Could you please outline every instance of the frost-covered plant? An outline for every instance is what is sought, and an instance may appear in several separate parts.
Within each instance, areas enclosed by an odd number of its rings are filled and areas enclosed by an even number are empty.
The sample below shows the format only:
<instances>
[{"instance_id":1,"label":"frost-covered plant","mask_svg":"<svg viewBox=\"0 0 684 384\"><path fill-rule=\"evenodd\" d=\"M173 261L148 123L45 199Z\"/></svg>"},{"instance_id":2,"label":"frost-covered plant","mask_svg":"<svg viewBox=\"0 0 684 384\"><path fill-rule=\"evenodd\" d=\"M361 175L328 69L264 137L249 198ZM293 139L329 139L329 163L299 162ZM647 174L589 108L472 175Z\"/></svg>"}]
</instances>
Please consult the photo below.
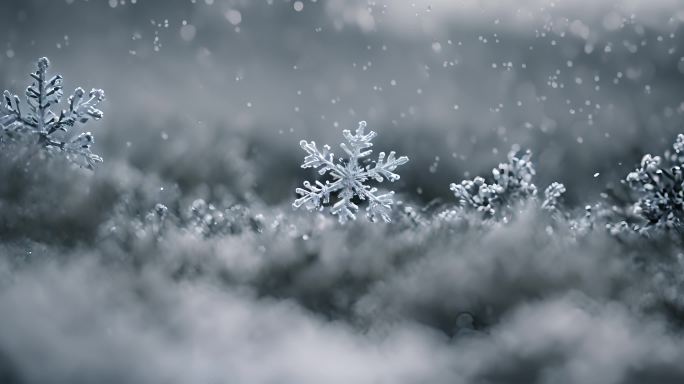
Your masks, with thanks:
<instances>
[{"instance_id":1,"label":"frost-covered plant","mask_svg":"<svg viewBox=\"0 0 684 384\"><path fill-rule=\"evenodd\" d=\"M451 183L450 188L458 200L461 207L465 207L472 208L488 216L492 216L496 213L498 196L493 186L486 183L484 178L478 176L471 180L464 180L459 184Z\"/></svg>"},{"instance_id":2,"label":"frost-covered plant","mask_svg":"<svg viewBox=\"0 0 684 384\"><path fill-rule=\"evenodd\" d=\"M664 165L662 157L646 154L642 159L639 168L629 173L623 182L627 184L638 199L634 206L634 213L646 221L644 228L653 228L683 229L684 220L684 134L679 134L673 146L674 153L666 152L665 157L670 165Z\"/></svg>"},{"instance_id":3,"label":"frost-covered plant","mask_svg":"<svg viewBox=\"0 0 684 384\"><path fill-rule=\"evenodd\" d=\"M265 226L263 213L253 213L251 209L239 204L235 204L224 208L219 207L202 199L196 199L187 207L180 210L170 209L162 203L155 204L153 208L141 214L139 207L128 198L124 198L117 204L112 215L100 228L99 241L107 240L113 241L125 250L129 251L133 248L156 246L155 243L163 243L168 236L175 236L179 233L190 234L197 238L205 240L237 235L244 233L263 233Z\"/></svg>"},{"instance_id":4,"label":"frost-covered plant","mask_svg":"<svg viewBox=\"0 0 684 384\"><path fill-rule=\"evenodd\" d=\"M394 191L377 195L377 188L368 186L366 182L373 179L380 183L386 179L392 182L399 180L400 176L394 172L397 167L408 162L408 157L404 156L395 159L395 151L390 152L387 157L384 151L379 153L377 161L365 163L364 159L372 153L372 141L377 132L371 131L365 134L366 122L361 120L354 135L348 130L344 130L343 135L349 144L341 143L341 147L349 156L347 160L340 158L335 162L334 154L330 152L330 148L327 144L320 150L314 141L301 140L300 145L308 154L305 158L301 168L316 168L320 175L330 174L332 181L326 179L325 184L317 180L314 185L305 180L303 188L297 188L295 192L301 196L292 203L294 208L304 207L310 210L323 210L325 205L330 201L331 195L335 194L337 200L330 210L332 214L337 216L340 223L356 219L356 213L359 208L354 199L369 201L366 209L368 218L372 221L376 221L378 217L389 223L393 200Z\"/></svg>"},{"instance_id":5,"label":"frost-covered plant","mask_svg":"<svg viewBox=\"0 0 684 384\"><path fill-rule=\"evenodd\" d=\"M528 149L521 158L516 157L516 151L508 152L508 163L500 163L498 167L492 170L493 175L495 182L494 187L496 192L502 200L511 199L509 200L520 199L537 196L537 187L531 182L536 172L533 164L531 161L532 152Z\"/></svg>"},{"instance_id":6,"label":"frost-covered plant","mask_svg":"<svg viewBox=\"0 0 684 384\"><path fill-rule=\"evenodd\" d=\"M562 183L554 182L546 188L544 192L544 200L542 203L541 207L546 210L553 211L557 210L560 204L560 200L562 196L566 191L565 187Z\"/></svg>"},{"instance_id":7,"label":"frost-covered plant","mask_svg":"<svg viewBox=\"0 0 684 384\"><path fill-rule=\"evenodd\" d=\"M532 181L536 172L531 159L532 153L528 149L522 157L517 157L517 151L513 150L508 155L508 162L500 164L492 170L493 182L489 185L484 178L478 176L471 180L464 180L459 184L454 183L450 184L450 189L458 200L460 206L467 209L473 209L483 213L487 217L494 217L518 203L537 196L537 187ZM565 189L561 183L555 183L546 190L549 194L545 200L547 206L555 205Z\"/></svg>"},{"instance_id":8,"label":"frost-covered plant","mask_svg":"<svg viewBox=\"0 0 684 384\"><path fill-rule=\"evenodd\" d=\"M15 141L35 144L39 147L50 152L62 152L70 160L83 167L93 169L95 164L102 161L101 157L92 153L90 148L94 141L93 136L90 132L85 132L75 136L68 132L78 124L84 124L91 119L98 120L103 117L103 112L97 108L98 104L105 99L104 92L99 89L92 89L88 94L79 86L68 99L68 108L56 114L50 108L59 104L63 96L62 83L62 78L59 74L48 78L49 59L45 58L39 58L36 72L30 74L34 81L26 90L26 105L22 104L18 95L4 91L4 103L0 101L0 142Z\"/></svg>"}]
</instances>

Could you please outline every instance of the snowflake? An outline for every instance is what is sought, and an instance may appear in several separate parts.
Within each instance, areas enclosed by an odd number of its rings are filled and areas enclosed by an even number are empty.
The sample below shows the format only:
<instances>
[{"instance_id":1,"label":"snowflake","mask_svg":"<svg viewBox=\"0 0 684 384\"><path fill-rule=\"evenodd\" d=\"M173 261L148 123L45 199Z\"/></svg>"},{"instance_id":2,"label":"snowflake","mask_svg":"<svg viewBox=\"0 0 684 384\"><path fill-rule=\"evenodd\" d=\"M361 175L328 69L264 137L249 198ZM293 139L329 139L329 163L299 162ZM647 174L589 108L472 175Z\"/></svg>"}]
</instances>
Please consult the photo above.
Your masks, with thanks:
<instances>
[{"instance_id":1,"label":"snowflake","mask_svg":"<svg viewBox=\"0 0 684 384\"><path fill-rule=\"evenodd\" d=\"M350 219L355 220L359 207L354 201L355 197L362 201L367 200L369 204L366 209L368 218L375 222L379 216L386 222L390 222L390 215L393 202L393 191L377 195L377 188L368 186L364 182L373 179L380 183L386 179L392 182L399 180L400 176L393 171L398 167L408 162L408 157L404 156L395 159L395 151L390 152L387 157L384 152L380 152L376 161L364 166L362 159L371 154L372 141L377 132L371 131L365 134L366 122L361 121L354 135L348 130L344 130L343 135L349 144L341 143L341 147L349 156L348 160L339 159L336 163L328 145L324 145L321 152L314 141L301 140L300 145L307 153L301 168L316 168L320 175L330 174L333 180L323 183L317 180L314 185L307 181L304 182L304 188L297 188L295 192L301 196L293 202L294 209L303 206L310 210L323 210L325 204L329 203L331 195L336 193L338 201L329 209L331 213L338 216L339 222L343 224Z\"/></svg>"},{"instance_id":2,"label":"snowflake","mask_svg":"<svg viewBox=\"0 0 684 384\"><path fill-rule=\"evenodd\" d=\"M14 95L8 91L4 91L4 103L0 102L0 142L13 141L28 141L49 152L62 152L70 160L83 167L93 169L95 164L102 161L101 157L91 152L90 148L94 141L92 134L87 132L72 137L68 136L69 130L79 123L84 125L89 119L99 120L103 115L102 111L96 108L99 103L104 100L104 91L97 89L91 90L86 99L84 90L79 86L68 99L68 109L61 111L58 116L49 107L59 104L63 95L62 84L62 77L58 75L49 78L47 72L50 61L46 58L40 58L37 63L37 71L30 74L34 81L26 90L26 103L29 108L23 108L18 95Z\"/></svg>"}]
</instances>

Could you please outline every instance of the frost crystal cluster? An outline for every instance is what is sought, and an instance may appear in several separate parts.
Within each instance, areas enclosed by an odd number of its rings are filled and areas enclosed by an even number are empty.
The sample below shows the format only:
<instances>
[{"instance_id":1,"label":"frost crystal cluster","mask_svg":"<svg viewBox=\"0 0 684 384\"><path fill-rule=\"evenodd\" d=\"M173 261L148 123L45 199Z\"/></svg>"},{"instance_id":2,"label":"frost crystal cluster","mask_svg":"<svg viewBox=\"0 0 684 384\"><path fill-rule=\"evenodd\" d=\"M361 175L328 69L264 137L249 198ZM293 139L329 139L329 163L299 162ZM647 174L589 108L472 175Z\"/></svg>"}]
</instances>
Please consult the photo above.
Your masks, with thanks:
<instances>
[{"instance_id":1,"label":"frost crystal cluster","mask_svg":"<svg viewBox=\"0 0 684 384\"><path fill-rule=\"evenodd\" d=\"M0 102L0 142L14 141L35 144L39 147L50 152L62 152L70 160L83 167L93 169L95 164L102 161L101 157L92 153L90 148L94 140L90 131L75 136L69 135L69 131L78 124L84 124L91 119L98 120L103 116L102 110L97 109L97 105L104 99L104 91L97 89L91 90L88 94L79 86L68 99L68 108L56 114L50 108L59 104L63 96L62 83L62 78L59 74L48 78L49 59L45 58L40 58L37 63L37 71L29 75L33 78L33 82L26 90L26 104L22 104L18 95L5 91L3 96L4 102Z\"/></svg>"},{"instance_id":2,"label":"frost crystal cluster","mask_svg":"<svg viewBox=\"0 0 684 384\"><path fill-rule=\"evenodd\" d=\"M670 165L665 166L661 157L647 154L643 157L639 168L627 175L625 182L639 199L634 206L634 212L647 221L647 227L659 227L681 229L684 222L684 177L683 173L684 159L684 134L679 134L673 146L675 152L664 154Z\"/></svg>"},{"instance_id":3,"label":"frost crystal cluster","mask_svg":"<svg viewBox=\"0 0 684 384\"><path fill-rule=\"evenodd\" d=\"M463 180L460 184L452 183L450 189L458 200L461 207L468 209L473 209L483 213L488 218L502 213L505 208L510 208L517 203L531 198L535 198L537 194L537 186L531 181L536 173L531 159L532 153L528 149L523 156L517 157L517 151L511 151L508 155L508 162L500 164L492 170L493 183L487 184L484 178L478 176L471 180ZM566 191L561 183L553 183L546 191L546 196L543 206L549 207L557 205L559 197Z\"/></svg>"},{"instance_id":4,"label":"frost crystal cluster","mask_svg":"<svg viewBox=\"0 0 684 384\"><path fill-rule=\"evenodd\" d=\"M562 183L554 182L545 189L544 194L544 200L542 203L541 207L549 211L553 211L557 210L560 204L560 200L562 196L566 191L565 187Z\"/></svg>"},{"instance_id":5,"label":"frost crystal cluster","mask_svg":"<svg viewBox=\"0 0 684 384\"><path fill-rule=\"evenodd\" d=\"M185 219L187 223L186 225L193 232L208 237L221 235L236 234L249 230L260 232L263 225L261 215L252 215L247 207L240 205L235 205L222 209L202 199L196 199L190 207L190 211Z\"/></svg>"},{"instance_id":6,"label":"frost crystal cluster","mask_svg":"<svg viewBox=\"0 0 684 384\"><path fill-rule=\"evenodd\" d=\"M335 162L334 154L330 152L330 147L325 145L320 150L314 141L301 140L300 145L308 154L305 158L301 168L316 168L320 175L329 174L332 180L328 180L323 183L318 180L313 184L305 180L303 188L297 188L296 193L301 196L292 203L294 208L304 207L310 210L323 210L325 204L329 204L332 194L336 195L337 201L330 207L330 212L338 217L340 224L356 218L356 214L359 208L355 200L368 200L367 215L371 221L376 221L380 217L386 222L391 222L390 217L393 201L393 192L378 194L377 188L368 186L366 182L370 180L381 182L386 179L392 182L399 180L400 176L394 172L397 167L408 162L408 157L404 156L395 159L395 151L390 152L386 157L385 152L380 152L377 161L366 163L362 160L371 154L372 140L377 135L375 131L365 132L366 122L361 121L354 135L348 130L344 130L343 135L349 144L341 143L341 148L349 155L347 160L340 158Z\"/></svg>"}]
</instances>

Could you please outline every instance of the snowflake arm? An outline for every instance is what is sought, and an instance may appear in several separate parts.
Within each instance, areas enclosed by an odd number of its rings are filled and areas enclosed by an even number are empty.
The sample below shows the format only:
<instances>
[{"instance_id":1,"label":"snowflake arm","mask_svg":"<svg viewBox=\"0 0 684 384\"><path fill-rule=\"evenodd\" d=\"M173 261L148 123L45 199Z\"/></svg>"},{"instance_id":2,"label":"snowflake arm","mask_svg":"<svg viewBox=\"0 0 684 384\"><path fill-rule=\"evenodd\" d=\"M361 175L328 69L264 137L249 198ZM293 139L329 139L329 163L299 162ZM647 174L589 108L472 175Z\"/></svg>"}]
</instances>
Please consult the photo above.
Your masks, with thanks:
<instances>
[{"instance_id":1,"label":"snowflake arm","mask_svg":"<svg viewBox=\"0 0 684 384\"><path fill-rule=\"evenodd\" d=\"M94 138L90 132L86 132L79 135L68 142L63 143L61 150L65 152L68 158L75 163L80 166L88 169L93 170L97 163L102 163L103 160L100 156L93 153L90 148L94 142Z\"/></svg>"},{"instance_id":2,"label":"snowflake arm","mask_svg":"<svg viewBox=\"0 0 684 384\"><path fill-rule=\"evenodd\" d=\"M380 152L376 163L367 167L365 172L366 176L374 179L379 182L382 182L385 178L391 182L399 180L400 176L393 172L399 166L408 163L408 157L404 156L395 159L395 152L392 150L385 161L385 152Z\"/></svg>"},{"instance_id":3,"label":"snowflake arm","mask_svg":"<svg viewBox=\"0 0 684 384\"><path fill-rule=\"evenodd\" d=\"M344 143L340 144L341 148L348 154L351 160L357 160L371 154L373 152L369 148L373 146L372 141L376 136L376 132L372 131L367 134L364 132L367 125L366 121L361 121L354 135L352 135L350 130L344 130L343 133L344 138L349 142L348 146Z\"/></svg>"},{"instance_id":4,"label":"snowflake arm","mask_svg":"<svg viewBox=\"0 0 684 384\"><path fill-rule=\"evenodd\" d=\"M331 183L326 181L326 185L317 180L314 186L308 181L304 181L304 188L297 188L296 193L302 196L293 203L293 207L297 208L304 206L310 210L318 209L324 204L328 203L330 199L330 194L337 191L342 188L342 178L339 165L334 163L334 154L330 153L330 147L325 145L322 151L318 149L314 141L308 142L303 139L300 143L300 147L306 151L308 155L305 158L301 168L312 168L317 169L318 173L323 175L329 171L335 180Z\"/></svg>"},{"instance_id":5,"label":"snowflake arm","mask_svg":"<svg viewBox=\"0 0 684 384\"><path fill-rule=\"evenodd\" d=\"M17 95L13 95L8 91L4 91L3 96L4 100L4 104L0 105L0 124L3 128L3 132L9 135L17 134L26 131L32 131L37 127L34 121L22 113L20 101L19 97Z\"/></svg>"},{"instance_id":6,"label":"snowflake arm","mask_svg":"<svg viewBox=\"0 0 684 384\"><path fill-rule=\"evenodd\" d=\"M323 174L329 170L335 169L337 167L334 163L334 154L330 153L330 146L325 145L322 152L317 147L315 141L308 142L303 139L300 143L301 148L305 150L308 154L305 158L301 168L321 168L318 173Z\"/></svg>"},{"instance_id":7,"label":"snowflake arm","mask_svg":"<svg viewBox=\"0 0 684 384\"><path fill-rule=\"evenodd\" d=\"M103 118L103 112L97 108L98 104L104 100L104 92L100 89L93 89L88 93L88 98L84 100L85 91L80 87L75 90L73 95L68 98L69 109L62 111L59 118L50 129L50 133L60 130L66 132L68 127L74 127L77 123L86 124L90 119L97 120Z\"/></svg>"},{"instance_id":8,"label":"snowflake arm","mask_svg":"<svg viewBox=\"0 0 684 384\"><path fill-rule=\"evenodd\" d=\"M369 204L366 210L367 212L367 216L371 221L376 222L379 216L381 218L386 222L391 222L390 214L394 203L393 198L394 192L392 191L376 196L377 188L372 188L368 191L366 191L366 195L369 201Z\"/></svg>"},{"instance_id":9,"label":"snowflake arm","mask_svg":"<svg viewBox=\"0 0 684 384\"><path fill-rule=\"evenodd\" d=\"M56 118L55 114L50 110L50 106L59 103L63 94L62 83L62 77L58 75L54 76L48 80L48 75L47 70L49 66L49 62L47 58L40 58L37 64L38 70L30 75L35 81L26 89L26 97L30 112L29 120L34 124L30 124L38 133L46 136L54 131L51 131L55 124ZM15 98L18 102L16 95Z\"/></svg>"},{"instance_id":10,"label":"snowflake arm","mask_svg":"<svg viewBox=\"0 0 684 384\"><path fill-rule=\"evenodd\" d=\"M324 184L317 180L315 185L313 185L308 181L304 182L304 188L297 188L295 192L303 197L295 200L292 207L297 208L304 206L310 210L318 209L324 204L328 203L330 199L330 194L339 190L342 188L342 183L340 179L332 183L327 182Z\"/></svg>"},{"instance_id":11,"label":"snowflake arm","mask_svg":"<svg viewBox=\"0 0 684 384\"><path fill-rule=\"evenodd\" d=\"M338 219L341 224L345 224L349 220L356 220L356 213L359 208L352 200L354 196L353 190L349 189L343 189L339 195L339 200L332 206L331 211L332 214L338 216Z\"/></svg>"}]
</instances>

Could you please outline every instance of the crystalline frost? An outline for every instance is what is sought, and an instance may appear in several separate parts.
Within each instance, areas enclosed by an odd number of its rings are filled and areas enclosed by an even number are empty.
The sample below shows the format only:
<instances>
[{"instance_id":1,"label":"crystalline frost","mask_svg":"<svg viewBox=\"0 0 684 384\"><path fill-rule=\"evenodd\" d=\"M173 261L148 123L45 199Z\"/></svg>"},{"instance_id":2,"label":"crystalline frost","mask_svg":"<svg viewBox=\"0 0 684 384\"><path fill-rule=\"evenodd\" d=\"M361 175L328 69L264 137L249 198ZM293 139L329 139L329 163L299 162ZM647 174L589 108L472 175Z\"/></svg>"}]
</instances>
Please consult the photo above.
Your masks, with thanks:
<instances>
[{"instance_id":1,"label":"crystalline frost","mask_svg":"<svg viewBox=\"0 0 684 384\"><path fill-rule=\"evenodd\" d=\"M471 208L483 213L486 217L491 217L500 212L501 208L511 206L517 202L532 197L536 197L537 189L532 180L535 174L534 166L531 160L532 153L527 150L523 156L517 158L516 151L511 151L508 156L508 162L499 164L492 172L494 183L488 185L483 177L477 177L472 180L464 180L460 184L452 183L449 187L459 201L459 205L465 208Z\"/></svg>"},{"instance_id":2,"label":"crystalline frost","mask_svg":"<svg viewBox=\"0 0 684 384\"><path fill-rule=\"evenodd\" d=\"M90 148L94 141L93 136L89 131L75 136L70 136L68 131L78 124L84 124L91 119L98 120L103 117L103 112L97 108L98 104L104 100L104 92L99 89L92 89L88 94L79 86L68 99L68 108L56 114L50 108L59 104L63 96L62 83L62 78L59 74L48 78L49 59L45 58L38 59L36 72L30 74L34 82L26 90L26 103L22 104L18 95L5 91L3 96L4 102L0 102L0 142L9 141L27 141L35 144L49 152L62 152L72 161L81 166L92 169L96 163L102 162L102 157L92 153Z\"/></svg>"},{"instance_id":3,"label":"crystalline frost","mask_svg":"<svg viewBox=\"0 0 684 384\"><path fill-rule=\"evenodd\" d=\"M647 227L657 227L679 229L684 228L684 134L679 134L673 146L674 152L666 154L665 159L669 161L670 167L665 166L661 157L648 154L643 157L639 168L628 174L625 180L626 184L630 187L638 199L634 207L636 214L644 218L647 222Z\"/></svg>"},{"instance_id":4,"label":"crystalline frost","mask_svg":"<svg viewBox=\"0 0 684 384\"><path fill-rule=\"evenodd\" d=\"M562 195L567 191L565 187L562 183L554 182L546 188L544 192L544 200L541 206L544 209L551 211L558 209Z\"/></svg>"},{"instance_id":5,"label":"crystalline frost","mask_svg":"<svg viewBox=\"0 0 684 384\"><path fill-rule=\"evenodd\" d=\"M362 160L372 154L372 140L377 135L375 131L365 132L366 122L361 120L354 135L348 130L344 130L343 134L347 142L340 145L347 154L349 159L335 161L334 154L330 151L330 147L325 145L320 150L314 141L301 140L300 145L307 153L301 168L316 168L320 175L329 174L332 180L328 180L323 183L318 180L313 184L308 181L304 181L304 188L297 188L296 193L301 196L292 203L294 208L304 207L310 210L322 210L330 201L331 195L336 194L336 201L330 209L332 214L337 216L341 224L349 220L355 220L359 206L354 202L355 197L363 201L368 201L367 216L374 222L379 217L389 223L394 191L379 194L377 188L364 184L371 179L380 182L387 180L391 182L399 180L400 176L394 172L397 167L408 162L408 157L404 156L396 158L394 150L386 156L385 152L380 152L377 161L364 165Z\"/></svg>"}]
</instances>

